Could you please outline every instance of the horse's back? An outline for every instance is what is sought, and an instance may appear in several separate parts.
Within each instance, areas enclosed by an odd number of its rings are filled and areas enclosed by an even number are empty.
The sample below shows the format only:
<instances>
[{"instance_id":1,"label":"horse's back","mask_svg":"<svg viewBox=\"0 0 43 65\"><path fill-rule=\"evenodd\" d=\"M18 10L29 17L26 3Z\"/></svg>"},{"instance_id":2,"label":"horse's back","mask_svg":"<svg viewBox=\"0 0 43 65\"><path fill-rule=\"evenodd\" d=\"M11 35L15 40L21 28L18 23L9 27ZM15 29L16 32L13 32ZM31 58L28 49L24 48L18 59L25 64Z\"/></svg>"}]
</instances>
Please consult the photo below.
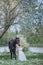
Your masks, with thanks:
<instances>
[{"instance_id":1,"label":"horse's back","mask_svg":"<svg viewBox=\"0 0 43 65\"><path fill-rule=\"evenodd\" d=\"M14 40L10 40L9 43L9 49L12 51L13 46L14 42Z\"/></svg>"}]
</instances>

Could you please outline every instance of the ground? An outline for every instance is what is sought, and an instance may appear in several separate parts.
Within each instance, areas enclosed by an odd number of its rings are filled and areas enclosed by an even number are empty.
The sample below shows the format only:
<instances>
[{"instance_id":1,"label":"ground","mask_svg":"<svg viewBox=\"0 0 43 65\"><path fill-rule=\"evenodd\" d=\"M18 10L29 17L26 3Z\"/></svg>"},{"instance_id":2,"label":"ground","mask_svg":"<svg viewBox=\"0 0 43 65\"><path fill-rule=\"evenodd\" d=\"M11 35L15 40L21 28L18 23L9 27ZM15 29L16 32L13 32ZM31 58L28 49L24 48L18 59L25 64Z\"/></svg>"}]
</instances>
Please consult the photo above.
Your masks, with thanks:
<instances>
[{"instance_id":1,"label":"ground","mask_svg":"<svg viewBox=\"0 0 43 65\"><path fill-rule=\"evenodd\" d=\"M14 57L11 61L10 57L10 53L1 53L0 56L0 65L43 65L43 54L36 53L38 54L35 53L25 52L26 58L27 56L27 61L25 62L26 61L21 62L17 60L19 59L15 60Z\"/></svg>"},{"instance_id":2,"label":"ground","mask_svg":"<svg viewBox=\"0 0 43 65\"><path fill-rule=\"evenodd\" d=\"M15 61L15 59L11 60L12 59L5 59L7 60L4 59L0 60L0 65L43 65L43 60L41 59L36 59L38 58L34 59L29 59L28 61L24 62Z\"/></svg>"}]
</instances>

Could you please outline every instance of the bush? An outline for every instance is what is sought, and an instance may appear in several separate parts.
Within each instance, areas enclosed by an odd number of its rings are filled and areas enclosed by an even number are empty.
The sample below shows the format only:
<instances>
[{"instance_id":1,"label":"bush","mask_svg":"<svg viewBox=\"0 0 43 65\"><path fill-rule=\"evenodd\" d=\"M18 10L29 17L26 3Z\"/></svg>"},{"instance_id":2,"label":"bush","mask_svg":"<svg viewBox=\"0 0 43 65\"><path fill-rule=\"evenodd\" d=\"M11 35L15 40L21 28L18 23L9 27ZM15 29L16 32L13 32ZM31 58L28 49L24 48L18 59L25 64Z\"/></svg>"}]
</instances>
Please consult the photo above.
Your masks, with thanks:
<instances>
[{"instance_id":1,"label":"bush","mask_svg":"<svg viewBox=\"0 0 43 65\"><path fill-rule=\"evenodd\" d=\"M32 44L33 45L39 46L37 45L41 46L42 45L43 47L43 36L37 35L31 35L27 36L27 42L31 44L30 45Z\"/></svg>"},{"instance_id":2,"label":"bush","mask_svg":"<svg viewBox=\"0 0 43 65\"><path fill-rule=\"evenodd\" d=\"M14 39L16 35L13 33L6 33L0 40L0 46L4 46L8 45L9 40L13 39L13 37Z\"/></svg>"}]
</instances>

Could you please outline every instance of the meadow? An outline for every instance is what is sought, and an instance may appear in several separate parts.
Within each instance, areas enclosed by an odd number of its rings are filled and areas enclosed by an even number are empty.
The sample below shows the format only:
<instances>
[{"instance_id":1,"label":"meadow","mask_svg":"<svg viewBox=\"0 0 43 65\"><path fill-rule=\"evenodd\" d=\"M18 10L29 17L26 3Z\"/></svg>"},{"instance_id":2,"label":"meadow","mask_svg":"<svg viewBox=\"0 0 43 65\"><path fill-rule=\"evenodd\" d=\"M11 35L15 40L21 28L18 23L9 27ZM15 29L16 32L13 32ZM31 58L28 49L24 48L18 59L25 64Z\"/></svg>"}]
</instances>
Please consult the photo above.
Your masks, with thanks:
<instances>
[{"instance_id":1,"label":"meadow","mask_svg":"<svg viewBox=\"0 0 43 65\"><path fill-rule=\"evenodd\" d=\"M24 52L26 56L27 60L28 61L21 61L23 62L19 61L17 60L19 59L15 60L14 57L11 61L10 57L10 53L6 52L8 53L0 53L0 65L43 65L43 54L36 53Z\"/></svg>"}]
</instances>

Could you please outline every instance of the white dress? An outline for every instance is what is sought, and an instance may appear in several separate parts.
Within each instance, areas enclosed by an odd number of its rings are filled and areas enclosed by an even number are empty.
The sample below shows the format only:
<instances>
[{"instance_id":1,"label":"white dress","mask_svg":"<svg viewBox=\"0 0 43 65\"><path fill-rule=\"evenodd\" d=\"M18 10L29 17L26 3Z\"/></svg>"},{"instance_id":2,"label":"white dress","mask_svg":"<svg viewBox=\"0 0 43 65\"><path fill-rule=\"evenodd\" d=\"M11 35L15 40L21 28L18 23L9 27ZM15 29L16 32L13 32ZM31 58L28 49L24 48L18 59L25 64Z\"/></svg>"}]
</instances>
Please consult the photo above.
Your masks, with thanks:
<instances>
[{"instance_id":1,"label":"white dress","mask_svg":"<svg viewBox=\"0 0 43 65\"><path fill-rule=\"evenodd\" d=\"M27 60L25 55L24 52L23 52L21 47L18 47L18 60L21 61L26 61Z\"/></svg>"}]
</instances>

